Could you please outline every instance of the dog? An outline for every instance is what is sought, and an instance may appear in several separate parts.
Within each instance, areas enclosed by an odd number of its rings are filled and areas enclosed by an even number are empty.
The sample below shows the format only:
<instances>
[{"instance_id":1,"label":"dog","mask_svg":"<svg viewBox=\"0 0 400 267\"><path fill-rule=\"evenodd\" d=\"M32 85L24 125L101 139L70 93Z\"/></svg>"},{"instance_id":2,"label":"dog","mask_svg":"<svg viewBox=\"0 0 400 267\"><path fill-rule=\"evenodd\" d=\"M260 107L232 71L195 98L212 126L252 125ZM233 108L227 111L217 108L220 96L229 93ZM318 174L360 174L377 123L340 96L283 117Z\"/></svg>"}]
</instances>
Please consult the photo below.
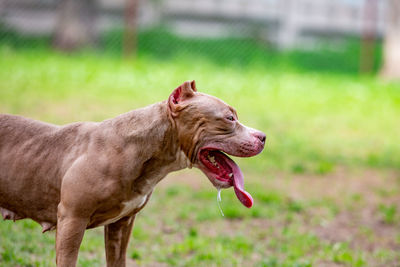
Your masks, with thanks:
<instances>
[{"instance_id":1,"label":"dog","mask_svg":"<svg viewBox=\"0 0 400 267\"><path fill-rule=\"evenodd\" d=\"M264 148L266 137L264 133L242 125L239 121L235 110L218 98L198 92L194 81L187 81L173 91L168 100L135 110L101 122L79 122L62 126L58 126L17 116L4 114L0 115L0 210L4 219L15 220L29 218L39 223L45 232L56 228L56 262L58 267L75 266L81 242L86 229L103 226L105 230L105 245L107 266L125 266L126 251L136 214L146 205L156 184L169 173L186 168L195 167L201 169L216 188L224 188L233 187L237 197L244 206L250 207L254 204L251 195L244 190L243 175L236 163L227 154L240 157L251 157L261 152Z\"/></svg>"}]
</instances>

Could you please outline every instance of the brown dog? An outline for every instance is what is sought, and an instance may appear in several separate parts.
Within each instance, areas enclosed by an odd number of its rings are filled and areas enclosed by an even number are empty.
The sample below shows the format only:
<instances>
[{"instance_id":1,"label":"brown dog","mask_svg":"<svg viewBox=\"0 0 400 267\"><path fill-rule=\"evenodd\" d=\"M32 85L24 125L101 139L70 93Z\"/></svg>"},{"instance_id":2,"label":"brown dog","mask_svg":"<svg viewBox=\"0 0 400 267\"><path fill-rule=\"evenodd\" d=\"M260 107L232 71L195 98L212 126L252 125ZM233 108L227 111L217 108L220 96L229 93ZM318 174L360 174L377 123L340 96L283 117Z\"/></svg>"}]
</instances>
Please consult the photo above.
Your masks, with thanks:
<instances>
[{"instance_id":1,"label":"brown dog","mask_svg":"<svg viewBox=\"0 0 400 267\"><path fill-rule=\"evenodd\" d=\"M75 123L64 126L57 126L12 115L0 115L0 210L4 218L14 220L30 218L41 224L44 232L56 228L56 261L58 266L75 266L79 249L85 230L93 227L104 226L107 266L125 266L125 253L136 213L142 209L149 199L156 184L170 172L194 166L201 169L217 188L225 188L233 186L238 199L247 207L251 207L253 202L251 197L243 188L243 176L238 166L222 152L235 156L244 157L254 156L262 151L265 141L265 135L261 132L246 127L239 123L235 110L217 98L196 91L195 82L191 81L183 84L172 92L168 100L126 113L116 117L99 123L91 122Z\"/></svg>"}]
</instances>

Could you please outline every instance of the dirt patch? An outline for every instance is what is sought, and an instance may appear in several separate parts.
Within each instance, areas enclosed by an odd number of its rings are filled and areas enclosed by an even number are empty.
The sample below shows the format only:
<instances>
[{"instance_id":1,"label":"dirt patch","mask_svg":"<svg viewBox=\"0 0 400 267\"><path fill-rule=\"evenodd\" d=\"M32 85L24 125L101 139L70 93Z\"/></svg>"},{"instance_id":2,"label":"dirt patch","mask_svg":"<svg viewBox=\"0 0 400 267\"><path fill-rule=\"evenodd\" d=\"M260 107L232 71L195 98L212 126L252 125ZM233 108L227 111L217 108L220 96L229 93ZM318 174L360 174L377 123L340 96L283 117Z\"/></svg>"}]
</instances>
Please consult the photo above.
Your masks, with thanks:
<instances>
[{"instance_id":1,"label":"dirt patch","mask_svg":"<svg viewBox=\"0 0 400 267\"><path fill-rule=\"evenodd\" d=\"M314 229L318 236L333 243L342 242L348 242L352 247L366 251L373 252L381 248L385 248L393 250L400 250L400 246L396 240L396 235L398 232L398 225L392 224L387 224L381 221L375 214L376 213L373 209L367 208L358 212L350 212L346 211L339 214L330 222L328 224L319 226Z\"/></svg>"},{"instance_id":2,"label":"dirt patch","mask_svg":"<svg viewBox=\"0 0 400 267\"><path fill-rule=\"evenodd\" d=\"M278 190L285 190L292 199L304 201L328 199L334 204L337 210L337 214L324 220L317 220L317 224L312 223L308 220L303 224L304 230L313 232L320 238L332 244L344 242L354 249L364 251L369 266L398 266L399 257L389 261L380 262L370 257L374 253L384 250L392 251L393 255L400 250L399 236L400 218L400 174L392 170L349 170L345 168L340 168L333 173L323 176L303 176L295 175L282 180L274 179L272 185ZM321 215L319 209L310 207L306 210L310 218L317 218ZM382 210L382 206L393 209L392 214L387 214ZM336 266L334 265L325 265L321 263L321 266Z\"/></svg>"},{"instance_id":3,"label":"dirt patch","mask_svg":"<svg viewBox=\"0 0 400 267\"><path fill-rule=\"evenodd\" d=\"M376 170L372 169L359 171L357 170L351 170L340 166L336 171L326 175L291 175L277 174L275 179L263 180L268 186L272 186L278 190L284 190L292 198L296 200L312 199L317 198L334 198L338 203L342 203L343 196L352 196L359 194L368 202L375 202L380 201L379 192L388 192L396 190L396 193L400 190L400 173L390 170ZM397 197L394 193L389 195Z\"/></svg>"},{"instance_id":4,"label":"dirt patch","mask_svg":"<svg viewBox=\"0 0 400 267\"><path fill-rule=\"evenodd\" d=\"M370 256L382 250L391 251L395 256L400 249L400 172L392 170L369 169L357 170L340 167L328 175L298 175L276 174L265 177L249 174L253 178L246 181L248 185L264 186L270 190L276 190L285 194L291 200L306 203L329 203L317 205L308 205L302 212L298 214L296 220L301 221L301 231L315 234L322 240L330 244L345 243L355 250L365 252L365 259L369 266L398 266L399 257L394 256L392 261L387 259L380 262L378 257ZM199 233L209 236L215 236L222 233L227 235L240 232L250 235L257 234L251 238L262 242L272 236L279 236L286 222L282 218L268 219L251 219L241 220L227 220L222 224L215 224L211 228L206 224L197 224ZM161 183L159 187L166 188L178 184L183 184L197 189L212 187L207 178L199 171L188 170L188 171L172 174ZM334 262L322 261L316 263L316 266L342 266ZM393 207L393 214L385 214L382 207ZM335 211L328 215L325 208L331 204ZM389 223L385 216L392 216ZM255 233L248 229L258 229Z\"/></svg>"}]
</instances>

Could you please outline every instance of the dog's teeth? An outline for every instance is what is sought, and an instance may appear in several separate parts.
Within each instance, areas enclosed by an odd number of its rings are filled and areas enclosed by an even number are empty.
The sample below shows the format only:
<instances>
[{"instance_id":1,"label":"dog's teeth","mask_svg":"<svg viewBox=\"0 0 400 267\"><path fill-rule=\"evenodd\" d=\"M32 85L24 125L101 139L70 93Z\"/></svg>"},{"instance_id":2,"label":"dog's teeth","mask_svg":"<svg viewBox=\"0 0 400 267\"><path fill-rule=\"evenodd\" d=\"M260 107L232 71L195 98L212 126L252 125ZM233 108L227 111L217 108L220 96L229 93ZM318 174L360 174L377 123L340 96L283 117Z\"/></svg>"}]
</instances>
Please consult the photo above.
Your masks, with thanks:
<instances>
[{"instance_id":1,"label":"dog's teeth","mask_svg":"<svg viewBox=\"0 0 400 267\"><path fill-rule=\"evenodd\" d=\"M216 157L212 156L209 155L208 157L211 163L216 166L216 163L215 158Z\"/></svg>"},{"instance_id":2,"label":"dog's teeth","mask_svg":"<svg viewBox=\"0 0 400 267\"><path fill-rule=\"evenodd\" d=\"M231 178L233 175L233 173L229 173L231 174L227 175Z\"/></svg>"}]
</instances>

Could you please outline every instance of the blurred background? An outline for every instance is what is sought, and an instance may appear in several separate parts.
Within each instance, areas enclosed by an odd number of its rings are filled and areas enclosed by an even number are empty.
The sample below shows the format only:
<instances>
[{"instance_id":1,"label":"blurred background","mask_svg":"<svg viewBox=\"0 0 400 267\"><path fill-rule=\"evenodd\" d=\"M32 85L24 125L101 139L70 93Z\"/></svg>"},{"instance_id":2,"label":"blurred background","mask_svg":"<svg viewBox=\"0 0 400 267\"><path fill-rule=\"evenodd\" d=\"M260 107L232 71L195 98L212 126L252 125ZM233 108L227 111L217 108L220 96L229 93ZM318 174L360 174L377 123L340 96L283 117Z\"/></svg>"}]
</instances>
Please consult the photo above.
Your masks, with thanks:
<instances>
[{"instance_id":1,"label":"blurred background","mask_svg":"<svg viewBox=\"0 0 400 267\"><path fill-rule=\"evenodd\" d=\"M57 124L64 124L76 121L100 121L134 109L167 99L172 90L186 80L195 79L199 91L217 96L236 108L242 123L267 133L267 146L263 153L253 158L236 159L245 174L245 188L254 196L255 204L251 209L244 208L235 197L232 189L223 190L221 207L225 215L221 216L216 199L216 191L200 171L190 170L173 173L160 183L146 208L138 215L128 251L128 266L400 266L400 0L196 0L0 0L0 112L20 115ZM0 223L0 266L55 266L54 232L42 235L40 225L28 220ZM105 266L104 245L102 229L86 231L79 258L79 266Z\"/></svg>"}]
</instances>

